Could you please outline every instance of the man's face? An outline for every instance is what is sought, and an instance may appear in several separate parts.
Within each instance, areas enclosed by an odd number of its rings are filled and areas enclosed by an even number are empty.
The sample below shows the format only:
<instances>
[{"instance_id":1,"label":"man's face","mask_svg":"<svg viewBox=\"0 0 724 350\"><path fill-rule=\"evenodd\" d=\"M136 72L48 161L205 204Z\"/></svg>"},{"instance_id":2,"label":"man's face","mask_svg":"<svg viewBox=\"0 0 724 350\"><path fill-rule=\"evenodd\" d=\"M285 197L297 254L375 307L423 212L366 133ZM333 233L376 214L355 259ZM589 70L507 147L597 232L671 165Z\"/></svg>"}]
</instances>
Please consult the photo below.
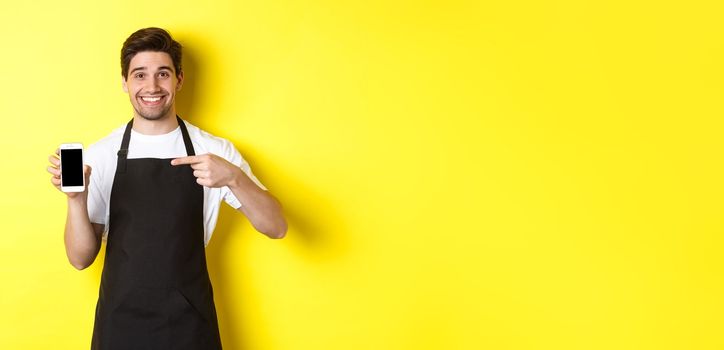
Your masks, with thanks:
<instances>
[{"instance_id":1,"label":"man's face","mask_svg":"<svg viewBox=\"0 0 724 350\"><path fill-rule=\"evenodd\" d=\"M174 105L176 92L181 88L183 81L183 74L176 75L171 57L166 52L145 51L137 53L131 60L128 69L128 77L123 80L123 90L128 93L136 115L149 120L156 120L168 117L175 117L175 110Z\"/></svg>"}]
</instances>

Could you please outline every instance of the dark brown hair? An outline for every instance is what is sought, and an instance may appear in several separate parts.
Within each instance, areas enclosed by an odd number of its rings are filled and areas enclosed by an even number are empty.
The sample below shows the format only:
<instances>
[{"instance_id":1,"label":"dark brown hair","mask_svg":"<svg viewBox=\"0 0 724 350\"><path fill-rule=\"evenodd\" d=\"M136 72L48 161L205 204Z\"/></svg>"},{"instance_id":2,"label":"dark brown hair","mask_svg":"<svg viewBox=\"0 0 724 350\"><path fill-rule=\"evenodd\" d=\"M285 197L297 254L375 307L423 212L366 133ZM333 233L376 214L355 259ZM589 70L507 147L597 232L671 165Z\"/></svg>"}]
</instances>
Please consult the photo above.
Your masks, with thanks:
<instances>
[{"instance_id":1,"label":"dark brown hair","mask_svg":"<svg viewBox=\"0 0 724 350\"><path fill-rule=\"evenodd\" d=\"M168 53L174 63L175 73L178 77L182 70L181 64L182 56L182 46L172 38L170 34L164 29L153 27L149 27L137 31L130 35L125 41L121 50L121 65L123 78L127 80L130 61L137 53L146 51L163 52Z\"/></svg>"}]
</instances>

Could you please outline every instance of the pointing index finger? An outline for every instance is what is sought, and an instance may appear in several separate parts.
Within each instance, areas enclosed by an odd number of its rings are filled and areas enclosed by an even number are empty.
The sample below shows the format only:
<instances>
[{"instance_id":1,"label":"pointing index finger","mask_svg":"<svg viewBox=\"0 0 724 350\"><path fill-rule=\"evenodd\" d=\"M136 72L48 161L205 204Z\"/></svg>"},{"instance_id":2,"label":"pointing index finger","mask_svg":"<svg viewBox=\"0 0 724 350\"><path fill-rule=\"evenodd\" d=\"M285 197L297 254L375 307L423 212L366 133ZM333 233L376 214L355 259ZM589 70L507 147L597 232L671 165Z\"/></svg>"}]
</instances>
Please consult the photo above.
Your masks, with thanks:
<instances>
[{"instance_id":1,"label":"pointing index finger","mask_svg":"<svg viewBox=\"0 0 724 350\"><path fill-rule=\"evenodd\" d=\"M182 157L174 159L171 162L172 166L173 165L194 164L200 162L200 161L197 156L185 156L187 157Z\"/></svg>"}]
</instances>

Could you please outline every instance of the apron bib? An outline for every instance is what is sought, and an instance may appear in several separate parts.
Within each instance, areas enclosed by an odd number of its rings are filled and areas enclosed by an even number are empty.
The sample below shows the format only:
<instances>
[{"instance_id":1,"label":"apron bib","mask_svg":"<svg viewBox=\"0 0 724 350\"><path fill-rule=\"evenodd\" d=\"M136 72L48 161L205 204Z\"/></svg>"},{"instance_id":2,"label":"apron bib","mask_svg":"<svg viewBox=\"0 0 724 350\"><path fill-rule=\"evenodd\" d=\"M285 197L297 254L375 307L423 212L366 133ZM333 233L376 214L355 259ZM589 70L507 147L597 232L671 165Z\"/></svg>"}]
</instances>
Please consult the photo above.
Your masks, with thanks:
<instances>
[{"instance_id":1,"label":"apron bib","mask_svg":"<svg viewBox=\"0 0 724 350\"><path fill-rule=\"evenodd\" d=\"M211 283L207 271L204 242L203 187L197 184L191 166L172 166L169 159L142 158L138 159L127 159L133 120L127 124L118 155L118 161L110 199L110 215L105 260L96 311L91 349L96 350L156 350L167 349L210 350L221 349L221 345ZM187 154L196 155L184 122L177 116Z\"/></svg>"}]
</instances>

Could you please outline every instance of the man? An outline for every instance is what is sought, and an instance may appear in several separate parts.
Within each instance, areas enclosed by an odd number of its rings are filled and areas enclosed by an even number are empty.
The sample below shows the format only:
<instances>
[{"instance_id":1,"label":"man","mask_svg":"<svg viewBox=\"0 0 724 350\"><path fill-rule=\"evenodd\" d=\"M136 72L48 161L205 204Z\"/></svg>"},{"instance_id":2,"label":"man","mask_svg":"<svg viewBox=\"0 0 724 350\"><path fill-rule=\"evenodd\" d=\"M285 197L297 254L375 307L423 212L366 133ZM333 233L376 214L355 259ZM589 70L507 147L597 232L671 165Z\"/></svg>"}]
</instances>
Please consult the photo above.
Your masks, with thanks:
<instances>
[{"instance_id":1,"label":"man","mask_svg":"<svg viewBox=\"0 0 724 350\"><path fill-rule=\"evenodd\" d=\"M107 240L105 264L103 269L91 348L97 349L221 349L221 345L211 283L208 276L204 249L215 227L219 206L222 199L247 216L257 230L271 238L284 238L287 228L280 204L253 175L249 166L229 141L213 136L182 120L176 115L175 98L183 83L181 46L162 28L146 28L133 33L125 42L121 51L122 83L135 112L132 120L88 148L85 169L87 188L83 193L68 193L68 212L65 230L65 247L70 263L80 270L92 264L99 251L102 238ZM60 188L57 152L49 157L52 184Z\"/></svg>"}]
</instances>

